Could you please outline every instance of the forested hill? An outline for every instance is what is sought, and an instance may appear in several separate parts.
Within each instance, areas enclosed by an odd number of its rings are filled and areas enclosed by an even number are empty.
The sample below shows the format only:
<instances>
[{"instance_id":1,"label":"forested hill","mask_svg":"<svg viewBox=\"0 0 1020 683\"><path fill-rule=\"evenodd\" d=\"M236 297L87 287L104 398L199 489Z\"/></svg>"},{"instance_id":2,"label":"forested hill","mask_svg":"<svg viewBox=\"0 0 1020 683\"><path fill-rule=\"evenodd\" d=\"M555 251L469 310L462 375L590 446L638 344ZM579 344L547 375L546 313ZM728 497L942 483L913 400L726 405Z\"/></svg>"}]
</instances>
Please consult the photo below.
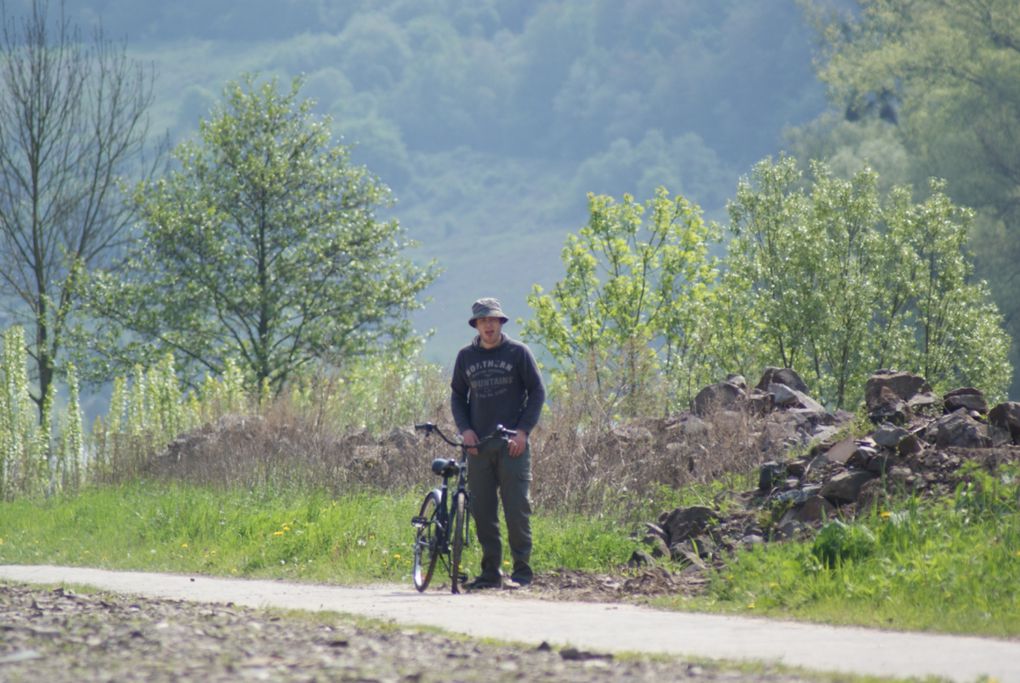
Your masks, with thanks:
<instances>
[{"instance_id":1,"label":"forested hill","mask_svg":"<svg viewBox=\"0 0 1020 683\"><path fill-rule=\"evenodd\" d=\"M825 109L824 90L812 71L811 32L794 0L626 0L544 2L517 0L187 0L161 4L130 0L75 0L66 6L68 18L88 28L100 21L108 36L126 41L131 54L154 62L157 74L156 130L169 130L172 142L194 133L227 82L246 72L307 79L302 93L317 100L319 111L334 116L336 133L357 146L354 157L382 178L399 201L391 211L421 244L420 259L437 258L446 272L428 292L433 300L415 320L419 329L437 329L427 354L443 361L468 334L464 322L471 300L480 293L500 296L512 317L529 316L523 299L533 283L552 284L562 271L559 255L566 234L584 224L587 191L647 198L658 184L685 195L716 217L754 161L778 152L783 127L806 123Z\"/></svg>"}]
</instances>

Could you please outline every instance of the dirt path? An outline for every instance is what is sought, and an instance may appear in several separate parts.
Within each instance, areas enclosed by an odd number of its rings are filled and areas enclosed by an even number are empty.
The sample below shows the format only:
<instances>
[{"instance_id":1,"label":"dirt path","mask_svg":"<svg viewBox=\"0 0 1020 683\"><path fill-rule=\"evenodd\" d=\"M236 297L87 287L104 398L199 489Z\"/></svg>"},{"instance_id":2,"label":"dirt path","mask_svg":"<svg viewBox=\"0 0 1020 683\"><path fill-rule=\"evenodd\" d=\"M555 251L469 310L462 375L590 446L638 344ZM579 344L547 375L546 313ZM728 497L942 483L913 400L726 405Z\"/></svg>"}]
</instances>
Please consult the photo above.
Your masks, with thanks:
<instances>
[{"instance_id":1,"label":"dirt path","mask_svg":"<svg viewBox=\"0 0 1020 683\"><path fill-rule=\"evenodd\" d=\"M117 592L159 598L234 605L348 613L389 620L408 625L432 625L474 636L536 644L569 645L586 650L607 653L627 651L736 660L775 662L814 670L902 677L940 676L956 681L972 681L987 675L1003 683L1020 681L1020 642L968 637L900 633L723 616L666 612L631 605L548 601L529 598L526 593L489 592L455 596L437 591L421 595L404 586L380 586L352 588L271 581L238 580L182 575L108 571L84 568L41 566L0 566L0 579L47 584L81 584Z\"/></svg>"}]
</instances>

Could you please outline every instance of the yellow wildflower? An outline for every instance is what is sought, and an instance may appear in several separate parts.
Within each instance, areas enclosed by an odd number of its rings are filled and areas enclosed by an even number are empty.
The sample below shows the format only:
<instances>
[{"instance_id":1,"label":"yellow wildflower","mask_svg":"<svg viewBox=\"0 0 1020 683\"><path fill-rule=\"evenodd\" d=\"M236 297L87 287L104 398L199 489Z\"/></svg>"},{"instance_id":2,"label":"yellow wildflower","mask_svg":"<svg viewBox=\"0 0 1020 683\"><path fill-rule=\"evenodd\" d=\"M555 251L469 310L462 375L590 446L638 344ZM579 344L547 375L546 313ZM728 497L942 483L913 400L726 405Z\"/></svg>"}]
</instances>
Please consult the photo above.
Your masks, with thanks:
<instances>
[{"instance_id":1,"label":"yellow wildflower","mask_svg":"<svg viewBox=\"0 0 1020 683\"><path fill-rule=\"evenodd\" d=\"M273 532L273 535L276 536L280 536L284 535L284 531L278 531L280 530Z\"/></svg>"}]
</instances>

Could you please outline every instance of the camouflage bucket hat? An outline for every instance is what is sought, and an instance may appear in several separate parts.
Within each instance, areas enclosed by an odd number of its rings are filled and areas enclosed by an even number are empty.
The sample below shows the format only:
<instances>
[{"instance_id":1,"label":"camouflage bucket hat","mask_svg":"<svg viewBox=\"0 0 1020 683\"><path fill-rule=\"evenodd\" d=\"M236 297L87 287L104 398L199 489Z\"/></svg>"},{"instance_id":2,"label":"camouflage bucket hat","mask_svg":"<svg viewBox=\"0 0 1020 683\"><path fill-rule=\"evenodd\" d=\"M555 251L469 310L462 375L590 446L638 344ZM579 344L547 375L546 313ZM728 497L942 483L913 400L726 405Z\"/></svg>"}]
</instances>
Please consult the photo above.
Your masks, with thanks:
<instances>
[{"instance_id":1,"label":"camouflage bucket hat","mask_svg":"<svg viewBox=\"0 0 1020 683\"><path fill-rule=\"evenodd\" d=\"M500 302L494 298L487 297L476 300L472 306L472 315L469 321L469 326L476 327L476 321L481 318L490 317L496 317L500 318L502 323L506 323L508 319L502 310Z\"/></svg>"}]
</instances>

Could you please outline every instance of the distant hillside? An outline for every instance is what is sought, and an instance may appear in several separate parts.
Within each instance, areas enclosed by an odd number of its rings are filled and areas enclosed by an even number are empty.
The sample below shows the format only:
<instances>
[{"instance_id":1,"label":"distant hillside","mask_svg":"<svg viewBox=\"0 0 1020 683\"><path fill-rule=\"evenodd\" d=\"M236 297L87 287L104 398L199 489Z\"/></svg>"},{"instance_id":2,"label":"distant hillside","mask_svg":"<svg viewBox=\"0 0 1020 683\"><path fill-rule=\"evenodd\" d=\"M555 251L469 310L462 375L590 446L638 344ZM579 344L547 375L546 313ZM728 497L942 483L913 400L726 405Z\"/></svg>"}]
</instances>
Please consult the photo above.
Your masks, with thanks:
<instances>
[{"instance_id":1,"label":"distant hillside","mask_svg":"<svg viewBox=\"0 0 1020 683\"><path fill-rule=\"evenodd\" d=\"M525 296L534 282L550 285L560 274L559 252L566 234L586 221L586 191L647 197L658 184L689 197L716 218L750 164L777 151L782 128L808 121L824 109L824 94L812 71L808 30L794 0L767 2L646 0L542 3L498 0L389 0L379 1L180 0L174 3L138 3L133 0L78 0L66 9L73 20L87 26L101 20L108 35L126 40L132 52L156 64L158 100L153 113L157 130L168 130L173 141L191 134L218 98L223 84L246 70L283 78L304 75L306 94L335 119L337 133L356 146L355 156L390 185L398 202L391 212L421 244L420 258L437 258L447 271L429 292L433 301L416 321L419 329L436 328L428 356L445 361L470 332L463 324L472 298L483 293L501 297L511 315L526 317Z\"/></svg>"}]
</instances>

